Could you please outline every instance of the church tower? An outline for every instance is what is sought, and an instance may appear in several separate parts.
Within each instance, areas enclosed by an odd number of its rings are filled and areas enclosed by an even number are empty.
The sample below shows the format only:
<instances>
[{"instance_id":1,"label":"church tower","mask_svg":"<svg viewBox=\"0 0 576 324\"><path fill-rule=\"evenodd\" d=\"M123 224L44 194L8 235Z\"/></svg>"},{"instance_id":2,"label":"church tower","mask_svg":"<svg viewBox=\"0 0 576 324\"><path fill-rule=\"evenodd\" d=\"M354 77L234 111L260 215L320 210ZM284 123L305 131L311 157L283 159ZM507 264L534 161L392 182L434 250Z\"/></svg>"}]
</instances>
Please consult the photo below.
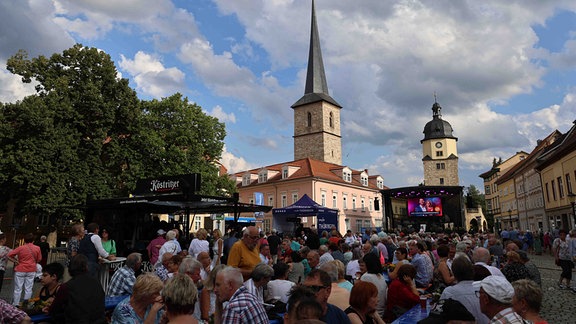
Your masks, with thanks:
<instances>
[{"instance_id":1,"label":"church tower","mask_svg":"<svg viewBox=\"0 0 576 324\"><path fill-rule=\"evenodd\" d=\"M436 102L432 105L433 119L426 124L424 130L424 139L421 141L423 154L424 178L424 185L429 186L459 186L458 163L457 138L452 135L453 130L450 123L442 119L441 110L441 106Z\"/></svg>"},{"instance_id":2,"label":"church tower","mask_svg":"<svg viewBox=\"0 0 576 324\"><path fill-rule=\"evenodd\" d=\"M314 1L312 1L312 10L310 43L305 90L304 96L291 106L294 112L294 160L309 158L340 165L342 161L342 152L340 122L340 111L342 107L329 95L324 68L316 19Z\"/></svg>"}]
</instances>

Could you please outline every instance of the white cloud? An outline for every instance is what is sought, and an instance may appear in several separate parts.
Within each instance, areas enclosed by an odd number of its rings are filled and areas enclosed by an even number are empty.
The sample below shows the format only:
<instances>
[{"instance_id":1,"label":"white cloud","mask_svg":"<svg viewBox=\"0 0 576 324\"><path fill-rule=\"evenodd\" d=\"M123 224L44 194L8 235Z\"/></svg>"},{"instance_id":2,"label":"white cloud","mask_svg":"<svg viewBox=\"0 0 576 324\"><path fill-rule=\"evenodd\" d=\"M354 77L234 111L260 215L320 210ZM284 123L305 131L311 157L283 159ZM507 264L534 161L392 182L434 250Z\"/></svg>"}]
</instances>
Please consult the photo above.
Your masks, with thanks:
<instances>
[{"instance_id":1,"label":"white cloud","mask_svg":"<svg viewBox=\"0 0 576 324\"><path fill-rule=\"evenodd\" d=\"M236 118L234 113L231 113L227 114L223 109L221 106L216 106L209 112L208 113L209 115L217 118L220 122L227 123L236 123Z\"/></svg>"},{"instance_id":2,"label":"white cloud","mask_svg":"<svg viewBox=\"0 0 576 324\"><path fill-rule=\"evenodd\" d=\"M225 166L230 174L241 171L246 170L254 169L258 167L258 165L247 162L244 158L236 156L232 153L227 151L226 147L224 147L221 160L220 162Z\"/></svg>"},{"instance_id":3,"label":"white cloud","mask_svg":"<svg viewBox=\"0 0 576 324\"><path fill-rule=\"evenodd\" d=\"M3 69L0 69L0 84L2 85L0 88L0 102L7 103L11 102L13 103L18 100L22 100L26 96L31 95L36 93L35 88L36 82L28 83L23 83L21 80L21 76L13 74ZM0 60L0 65L5 67L6 62Z\"/></svg>"},{"instance_id":4,"label":"white cloud","mask_svg":"<svg viewBox=\"0 0 576 324\"><path fill-rule=\"evenodd\" d=\"M177 68L165 68L161 61L157 58L140 51L135 54L133 61L121 55L119 66L132 76L136 84L137 90L139 90L144 94L159 98L167 96L179 91L183 91L185 88L184 80L185 74Z\"/></svg>"}]
</instances>

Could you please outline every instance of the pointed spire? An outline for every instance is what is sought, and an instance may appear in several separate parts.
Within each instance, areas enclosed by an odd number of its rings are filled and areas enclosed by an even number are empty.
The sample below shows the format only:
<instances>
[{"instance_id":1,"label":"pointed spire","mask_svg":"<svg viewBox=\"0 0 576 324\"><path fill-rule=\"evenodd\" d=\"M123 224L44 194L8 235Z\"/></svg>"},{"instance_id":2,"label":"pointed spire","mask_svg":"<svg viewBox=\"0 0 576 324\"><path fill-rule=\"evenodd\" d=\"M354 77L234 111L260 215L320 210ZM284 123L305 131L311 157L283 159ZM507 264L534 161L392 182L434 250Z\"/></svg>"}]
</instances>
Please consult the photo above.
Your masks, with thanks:
<instances>
[{"instance_id":1,"label":"pointed spire","mask_svg":"<svg viewBox=\"0 0 576 324\"><path fill-rule=\"evenodd\" d=\"M314 93L322 93L326 95L329 95L326 79L321 50L318 30L316 18L314 0L312 0L312 7L311 30L309 52L307 76L306 81L305 94Z\"/></svg>"},{"instance_id":2,"label":"pointed spire","mask_svg":"<svg viewBox=\"0 0 576 324\"><path fill-rule=\"evenodd\" d=\"M292 108L306 104L324 100L329 102L339 107L341 107L334 99L330 97L324 68L319 35L316 18L315 9L315 2L312 0L311 34L310 39L308 63L305 89L304 96L293 105Z\"/></svg>"}]
</instances>

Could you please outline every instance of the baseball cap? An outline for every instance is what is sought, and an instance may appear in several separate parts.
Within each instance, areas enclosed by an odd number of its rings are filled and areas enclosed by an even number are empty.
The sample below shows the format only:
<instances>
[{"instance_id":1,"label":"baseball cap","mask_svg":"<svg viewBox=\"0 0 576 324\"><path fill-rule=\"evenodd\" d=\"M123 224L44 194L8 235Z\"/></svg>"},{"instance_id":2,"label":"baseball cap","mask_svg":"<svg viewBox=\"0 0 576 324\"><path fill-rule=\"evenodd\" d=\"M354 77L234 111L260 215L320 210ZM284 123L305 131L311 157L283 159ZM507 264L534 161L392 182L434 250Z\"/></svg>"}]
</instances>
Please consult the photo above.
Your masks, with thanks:
<instances>
[{"instance_id":1,"label":"baseball cap","mask_svg":"<svg viewBox=\"0 0 576 324\"><path fill-rule=\"evenodd\" d=\"M158 235L164 235L166 233L163 229L159 229L157 232Z\"/></svg>"},{"instance_id":2,"label":"baseball cap","mask_svg":"<svg viewBox=\"0 0 576 324\"><path fill-rule=\"evenodd\" d=\"M474 287L479 290L481 288L491 297L496 300L502 303L506 304L510 304L514 295L514 289L510 282L506 278L502 276L491 275L478 282L474 282Z\"/></svg>"}]
</instances>

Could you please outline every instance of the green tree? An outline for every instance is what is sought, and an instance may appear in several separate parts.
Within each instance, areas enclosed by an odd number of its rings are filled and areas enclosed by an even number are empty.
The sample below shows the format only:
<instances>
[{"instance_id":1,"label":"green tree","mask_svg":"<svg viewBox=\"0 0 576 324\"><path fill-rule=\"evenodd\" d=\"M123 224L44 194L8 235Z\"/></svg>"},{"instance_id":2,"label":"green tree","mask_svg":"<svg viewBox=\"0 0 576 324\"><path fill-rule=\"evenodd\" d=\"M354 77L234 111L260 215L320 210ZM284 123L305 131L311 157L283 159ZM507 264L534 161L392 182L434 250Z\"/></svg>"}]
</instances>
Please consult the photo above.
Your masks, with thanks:
<instances>
[{"instance_id":1,"label":"green tree","mask_svg":"<svg viewBox=\"0 0 576 324\"><path fill-rule=\"evenodd\" d=\"M140 101L126 79L120 79L113 62L105 52L77 44L71 48L47 58L43 56L31 59L22 50L7 61L8 70L22 77L23 82L37 81L36 93L16 103L0 104L0 196L5 208L14 209L24 214L49 215L55 213L57 207L83 204L89 199L109 198L129 195L138 178L198 172L202 174L203 186L202 194L220 194L222 190L232 193L235 185L225 176L218 176L218 167L212 162L220 159L225 133L224 125L217 120L204 114L200 107L189 103L178 94L162 100ZM80 216L80 211L72 209L61 209L57 212L69 216Z\"/></svg>"},{"instance_id":2,"label":"green tree","mask_svg":"<svg viewBox=\"0 0 576 324\"><path fill-rule=\"evenodd\" d=\"M467 193L466 196L466 202L468 207L473 208L483 208L483 207L485 203L485 197L474 185L470 185L470 186L466 188Z\"/></svg>"}]
</instances>

